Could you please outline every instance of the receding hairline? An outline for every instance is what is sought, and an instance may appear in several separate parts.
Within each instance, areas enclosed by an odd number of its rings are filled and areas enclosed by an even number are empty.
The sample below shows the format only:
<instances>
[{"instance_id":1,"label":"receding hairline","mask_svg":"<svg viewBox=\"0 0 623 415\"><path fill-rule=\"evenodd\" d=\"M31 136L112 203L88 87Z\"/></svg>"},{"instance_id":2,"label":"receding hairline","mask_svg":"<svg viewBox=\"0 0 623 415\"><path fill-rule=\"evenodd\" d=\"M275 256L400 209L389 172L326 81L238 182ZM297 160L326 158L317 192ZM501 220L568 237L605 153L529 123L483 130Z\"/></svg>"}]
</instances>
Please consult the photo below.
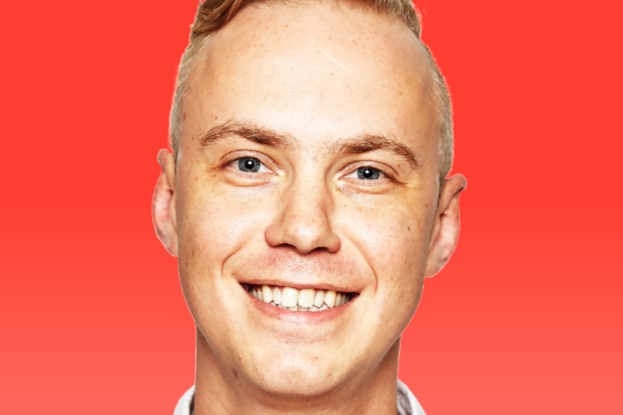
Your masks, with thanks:
<instances>
[{"instance_id":1,"label":"receding hairline","mask_svg":"<svg viewBox=\"0 0 623 415\"><path fill-rule=\"evenodd\" d=\"M179 68L175 93L170 118L170 143L177 159L183 112L184 99L188 92L189 80L195 66L196 57L204 55L200 52L209 44L210 35L228 24L242 10L250 6L265 5L307 6L312 0L207 0L199 6L196 18L191 30L190 41L183 55ZM453 155L453 130L451 102L445 80L429 48L421 39L421 28L419 18L410 0L313 0L314 4L322 3L347 6L361 9L365 9L397 19L408 27L415 35L418 41L424 50L424 54L431 72L433 84L431 89L440 127L439 137L440 143L439 149L441 178L445 178L451 168Z\"/></svg>"}]
</instances>

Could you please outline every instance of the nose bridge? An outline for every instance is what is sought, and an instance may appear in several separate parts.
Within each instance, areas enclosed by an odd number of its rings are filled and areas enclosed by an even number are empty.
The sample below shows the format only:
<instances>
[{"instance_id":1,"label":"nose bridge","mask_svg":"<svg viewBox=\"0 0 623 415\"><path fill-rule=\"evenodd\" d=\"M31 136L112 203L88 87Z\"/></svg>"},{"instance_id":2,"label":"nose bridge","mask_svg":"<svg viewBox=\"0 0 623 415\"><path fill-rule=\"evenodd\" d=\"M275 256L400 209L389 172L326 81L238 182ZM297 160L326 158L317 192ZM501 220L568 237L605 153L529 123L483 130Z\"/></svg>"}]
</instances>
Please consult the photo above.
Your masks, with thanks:
<instances>
[{"instance_id":1,"label":"nose bridge","mask_svg":"<svg viewBox=\"0 0 623 415\"><path fill-rule=\"evenodd\" d=\"M308 174L304 175L301 174L291 181L277 202L277 212L266 232L266 240L271 246L286 245L290 246L301 253L308 253L315 250L324 249L333 252L339 250L340 242L332 223L333 198L326 180L319 177L312 177Z\"/></svg>"}]
</instances>

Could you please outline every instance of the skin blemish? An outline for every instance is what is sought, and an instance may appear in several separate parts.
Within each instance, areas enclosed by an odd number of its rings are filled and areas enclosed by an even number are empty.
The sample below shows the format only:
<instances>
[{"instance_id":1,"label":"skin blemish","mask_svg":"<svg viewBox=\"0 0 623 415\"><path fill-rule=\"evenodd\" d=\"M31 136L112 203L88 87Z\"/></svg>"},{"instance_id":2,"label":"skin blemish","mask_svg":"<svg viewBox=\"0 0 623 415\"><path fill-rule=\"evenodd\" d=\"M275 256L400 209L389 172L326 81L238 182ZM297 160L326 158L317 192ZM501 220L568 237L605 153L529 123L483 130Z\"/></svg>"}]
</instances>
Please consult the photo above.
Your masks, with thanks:
<instances>
[{"instance_id":1,"label":"skin blemish","mask_svg":"<svg viewBox=\"0 0 623 415\"><path fill-rule=\"evenodd\" d=\"M335 58L325 51L323 50L319 51L331 62L335 65L337 66L344 71L348 73L350 73L350 71L344 66Z\"/></svg>"}]
</instances>

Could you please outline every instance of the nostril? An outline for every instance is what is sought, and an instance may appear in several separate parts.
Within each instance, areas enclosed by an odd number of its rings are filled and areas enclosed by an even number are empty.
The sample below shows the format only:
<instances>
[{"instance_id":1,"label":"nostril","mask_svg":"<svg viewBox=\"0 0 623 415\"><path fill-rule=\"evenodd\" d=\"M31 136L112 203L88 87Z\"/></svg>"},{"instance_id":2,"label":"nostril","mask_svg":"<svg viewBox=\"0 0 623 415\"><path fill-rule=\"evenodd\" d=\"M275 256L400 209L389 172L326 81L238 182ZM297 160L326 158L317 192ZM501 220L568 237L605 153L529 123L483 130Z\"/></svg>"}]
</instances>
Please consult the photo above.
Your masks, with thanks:
<instances>
[{"instance_id":1,"label":"nostril","mask_svg":"<svg viewBox=\"0 0 623 415\"><path fill-rule=\"evenodd\" d=\"M265 233L265 239L269 245L275 247L279 246L290 247L299 253L306 254L320 249L334 252L339 249L339 240L333 228L332 211L334 203L331 192L323 185L309 186L316 178L301 173L293 180L277 202L275 214Z\"/></svg>"},{"instance_id":2,"label":"nostril","mask_svg":"<svg viewBox=\"0 0 623 415\"><path fill-rule=\"evenodd\" d=\"M296 251L301 254L308 254L317 251L327 251L333 253L338 251L341 243L339 237L334 231L330 222L327 218L320 220L316 218L302 218L290 215L290 216L276 218L267 229L265 233L265 239L270 246L277 247L287 247Z\"/></svg>"}]
</instances>

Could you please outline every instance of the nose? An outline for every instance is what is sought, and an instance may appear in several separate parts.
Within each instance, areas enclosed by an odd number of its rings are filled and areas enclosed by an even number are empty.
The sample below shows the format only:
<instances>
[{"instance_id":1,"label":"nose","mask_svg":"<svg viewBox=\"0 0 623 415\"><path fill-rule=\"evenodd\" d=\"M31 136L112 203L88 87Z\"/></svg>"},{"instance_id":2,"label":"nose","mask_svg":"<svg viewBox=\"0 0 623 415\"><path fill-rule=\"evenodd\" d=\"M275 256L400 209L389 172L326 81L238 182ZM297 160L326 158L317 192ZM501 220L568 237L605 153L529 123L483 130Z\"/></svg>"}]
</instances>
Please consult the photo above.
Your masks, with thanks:
<instances>
[{"instance_id":1,"label":"nose","mask_svg":"<svg viewBox=\"0 0 623 415\"><path fill-rule=\"evenodd\" d=\"M275 216L265 233L265 239L270 246L288 246L301 254L306 254L319 250L323 250L333 253L339 250L341 242L333 227L331 216L333 202L328 190L323 186L317 186L311 187L293 183L286 191L282 199L277 202L278 208Z\"/></svg>"}]
</instances>

